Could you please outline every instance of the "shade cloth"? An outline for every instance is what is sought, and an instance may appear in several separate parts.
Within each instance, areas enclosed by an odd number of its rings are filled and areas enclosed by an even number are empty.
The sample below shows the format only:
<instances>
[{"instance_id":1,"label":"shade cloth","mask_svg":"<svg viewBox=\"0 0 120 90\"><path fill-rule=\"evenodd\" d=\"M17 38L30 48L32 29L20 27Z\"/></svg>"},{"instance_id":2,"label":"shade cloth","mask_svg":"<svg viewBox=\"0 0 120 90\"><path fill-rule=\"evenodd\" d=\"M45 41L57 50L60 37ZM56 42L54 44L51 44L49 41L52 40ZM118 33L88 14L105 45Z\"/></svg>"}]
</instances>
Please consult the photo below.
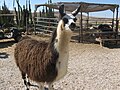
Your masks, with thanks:
<instances>
[{"instance_id":1,"label":"shade cloth","mask_svg":"<svg viewBox=\"0 0 120 90\"><path fill-rule=\"evenodd\" d=\"M64 4L65 10L68 11L74 11L80 4L81 6L80 12L87 12L85 13L89 12L93 12L100 11L108 10L115 11L115 7L116 8L120 6L116 4L101 4L93 3L79 2L56 2L58 3L44 4L36 4L35 7L36 11L37 9L37 8L41 6L45 6L56 9L59 9L59 6L62 4Z\"/></svg>"}]
</instances>

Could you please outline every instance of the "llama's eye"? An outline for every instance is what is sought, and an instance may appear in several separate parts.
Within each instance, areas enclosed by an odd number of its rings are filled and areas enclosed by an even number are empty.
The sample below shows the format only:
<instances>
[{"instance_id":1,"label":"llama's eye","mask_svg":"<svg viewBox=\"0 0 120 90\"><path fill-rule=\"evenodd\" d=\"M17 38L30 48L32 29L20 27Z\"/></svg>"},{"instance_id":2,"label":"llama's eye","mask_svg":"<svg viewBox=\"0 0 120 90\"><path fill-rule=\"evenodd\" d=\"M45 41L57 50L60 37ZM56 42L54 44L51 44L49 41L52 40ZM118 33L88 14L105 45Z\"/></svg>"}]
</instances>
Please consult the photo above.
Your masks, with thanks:
<instances>
[{"instance_id":1,"label":"llama's eye","mask_svg":"<svg viewBox=\"0 0 120 90\"><path fill-rule=\"evenodd\" d=\"M68 19L67 18L63 18L64 23L67 24L68 23Z\"/></svg>"},{"instance_id":2,"label":"llama's eye","mask_svg":"<svg viewBox=\"0 0 120 90\"><path fill-rule=\"evenodd\" d=\"M74 20L75 23L77 20L77 18L72 19Z\"/></svg>"}]
</instances>

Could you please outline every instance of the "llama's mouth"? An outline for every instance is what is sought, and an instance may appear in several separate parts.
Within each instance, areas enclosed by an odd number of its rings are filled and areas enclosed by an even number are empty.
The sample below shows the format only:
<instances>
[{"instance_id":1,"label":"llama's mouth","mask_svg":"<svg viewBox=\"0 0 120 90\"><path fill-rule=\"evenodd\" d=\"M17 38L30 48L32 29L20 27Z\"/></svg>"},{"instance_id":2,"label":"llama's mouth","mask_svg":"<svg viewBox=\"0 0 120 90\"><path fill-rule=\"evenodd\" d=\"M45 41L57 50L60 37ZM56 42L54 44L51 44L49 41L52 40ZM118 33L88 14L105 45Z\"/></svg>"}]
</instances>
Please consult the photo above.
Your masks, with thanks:
<instances>
[{"instance_id":1,"label":"llama's mouth","mask_svg":"<svg viewBox=\"0 0 120 90\"><path fill-rule=\"evenodd\" d=\"M75 29L75 27L70 27L70 26L68 27L72 30L70 31L74 31Z\"/></svg>"},{"instance_id":2,"label":"llama's mouth","mask_svg":"<svg viewBox=\"0 0 120 90\"><path fill-rule=\"evenodd\" d=\"M75 28L70 28L72 32L73 31L74 31Z\"/></svg>"}]
</instances>

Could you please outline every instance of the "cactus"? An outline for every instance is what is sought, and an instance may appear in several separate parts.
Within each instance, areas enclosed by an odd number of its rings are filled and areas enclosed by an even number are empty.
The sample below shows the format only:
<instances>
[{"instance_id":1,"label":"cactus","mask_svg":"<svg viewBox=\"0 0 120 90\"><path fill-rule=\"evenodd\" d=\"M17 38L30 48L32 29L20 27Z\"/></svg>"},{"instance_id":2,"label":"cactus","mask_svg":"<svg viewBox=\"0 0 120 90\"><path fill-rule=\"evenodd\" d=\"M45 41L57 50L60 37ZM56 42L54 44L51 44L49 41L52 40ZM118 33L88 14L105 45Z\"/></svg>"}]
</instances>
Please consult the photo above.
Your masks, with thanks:
<instances>
[{"instance_id":1,"label":"cactus","mask_svg":"<svg viewBox=\"0 0 120 90\"><path fill-rule=\"evenodd\" d=\"M31 7L30 0L29 1L29 13L30 23L33 24L32 16Z\"/></svg>"},{"instance_id":2,"label":"cactus","mask_svg":"<svg viewBox=\"0 0 120 90\"><path fill-rule=\"evenodd\" d=\"M14 20L13 17L9 16L1 16L0 19L0 23L2 24L6 24L6 28L8 24L13 23ZM3 5L1 10L0 11L1 14L11 14L9 9L7 7L5 2L4 0L4 5Z\"/></svg>"}]
</instances>

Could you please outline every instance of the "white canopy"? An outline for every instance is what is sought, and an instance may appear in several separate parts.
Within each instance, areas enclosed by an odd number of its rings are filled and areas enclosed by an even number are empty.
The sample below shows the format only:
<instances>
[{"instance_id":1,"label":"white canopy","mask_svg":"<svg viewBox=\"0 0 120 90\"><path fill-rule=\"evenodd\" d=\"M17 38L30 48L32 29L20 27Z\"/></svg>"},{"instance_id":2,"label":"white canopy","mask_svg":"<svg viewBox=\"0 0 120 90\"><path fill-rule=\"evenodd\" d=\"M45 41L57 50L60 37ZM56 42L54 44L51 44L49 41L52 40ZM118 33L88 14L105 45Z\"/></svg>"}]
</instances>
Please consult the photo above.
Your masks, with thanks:
<instances>
[{"instance_id":1,"label":"white canopy","mask_svg":"<svg viewBox=\"0 0 120 90\"><path fill-rule=\"evenodd\" d=\"M46 4L36 4L35 7L36 11L38 7L42 6L46 6L51 8L58 9L61 4L64 4L65 10L68 11L74 11L80 4L81 6L80 12L87 12L85 13L89 12L93 12L100 11L109 10L114 11L115 9L115 8L119 7L119 5L113 4L102 4L92 3L78 2L56 2L58 3Z\"/></svg>"}]
</instances>

